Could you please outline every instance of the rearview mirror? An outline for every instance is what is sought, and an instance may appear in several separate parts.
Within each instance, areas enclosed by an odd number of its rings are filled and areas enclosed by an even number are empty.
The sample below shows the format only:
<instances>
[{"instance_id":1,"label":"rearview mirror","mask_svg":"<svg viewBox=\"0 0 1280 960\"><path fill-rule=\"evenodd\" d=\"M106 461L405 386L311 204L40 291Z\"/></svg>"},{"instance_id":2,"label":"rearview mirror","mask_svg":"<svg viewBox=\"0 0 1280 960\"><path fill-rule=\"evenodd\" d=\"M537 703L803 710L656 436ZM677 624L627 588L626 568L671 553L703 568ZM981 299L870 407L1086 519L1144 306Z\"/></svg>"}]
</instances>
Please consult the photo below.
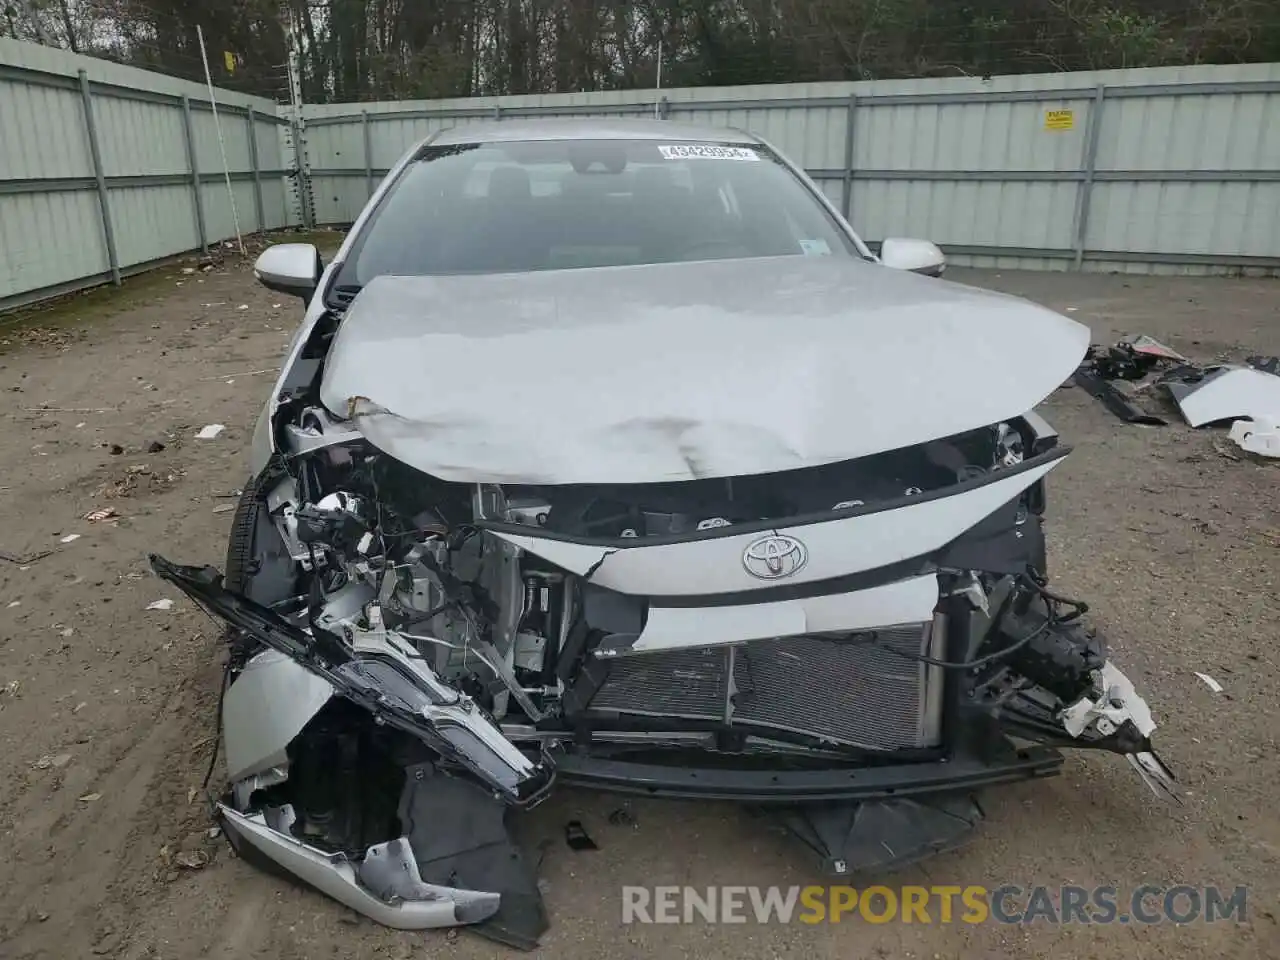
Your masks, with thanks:
<instances>
[{"instance_id":1,"label":"rearview mirror","mask_svg":"<svg viewBox=\"0 0 1280 960\"><path fill-rule=\"evenodd\" d=\"M267 288L282 293L297 296L308 302L315 291L324 267L318 250L314 245L305 243L283 243L270 246L259 255L254 266L255 277Z\"/></svg>"},{"instance_id":2,"label":"rearview mirror","mask_svg":"<svg viewBox=\"0 0 1280 960\"><path fill-rule=\"evenodd\" d=\"M945 255L937 245L927 240L903 238L888 238L882 242L880 256L881 263L886 266L934 277L940 276L944 272L946 263Z\"/></svg>"}]
</instances>

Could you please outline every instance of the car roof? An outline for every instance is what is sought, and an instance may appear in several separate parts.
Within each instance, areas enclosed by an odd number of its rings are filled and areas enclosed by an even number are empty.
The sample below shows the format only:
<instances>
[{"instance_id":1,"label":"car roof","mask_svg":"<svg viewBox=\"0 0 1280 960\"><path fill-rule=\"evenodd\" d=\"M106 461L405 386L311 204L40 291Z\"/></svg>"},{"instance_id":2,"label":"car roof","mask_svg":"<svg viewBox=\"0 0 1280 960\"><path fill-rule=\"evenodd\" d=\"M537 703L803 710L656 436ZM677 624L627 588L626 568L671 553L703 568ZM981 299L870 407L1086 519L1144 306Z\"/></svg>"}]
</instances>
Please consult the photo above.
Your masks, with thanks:
<instances>
[{"instance_id":1,"label":"car roof","mask_svg":"<svg viewBox=\"0 0 1280 960\"><path fill-rule=\"evenodd\" d=\"M466 124L444 130L428 141L433 145L540 140L647 140L741 144L759 144L759 139L744 131L722 127L688 124L653 119L593 117L588 118L520 119L505 121Z\"/></svg>"}]
</instances>

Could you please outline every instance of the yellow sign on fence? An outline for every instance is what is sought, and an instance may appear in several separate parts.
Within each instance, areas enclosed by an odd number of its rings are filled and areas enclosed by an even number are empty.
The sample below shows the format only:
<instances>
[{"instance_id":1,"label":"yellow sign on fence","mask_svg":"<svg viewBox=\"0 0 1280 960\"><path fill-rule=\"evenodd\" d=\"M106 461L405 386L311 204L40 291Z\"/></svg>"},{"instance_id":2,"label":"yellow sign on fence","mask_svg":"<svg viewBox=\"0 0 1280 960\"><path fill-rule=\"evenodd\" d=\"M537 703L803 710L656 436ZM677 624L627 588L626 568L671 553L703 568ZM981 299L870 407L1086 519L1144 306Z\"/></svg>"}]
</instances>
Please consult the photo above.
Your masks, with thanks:
<instances>
[{"instance_id":1,"label":"yellow sign on fence","mask_svg":"<svg viewBox=\"0 0 1280 960\"><path fill-rule=\"evenodd\" d=\"M1057 131L1070 130L1074 128L1074 111L1067 109L1045 111L1045 129L1051 131Z\"/></svg>"}]
</instances>

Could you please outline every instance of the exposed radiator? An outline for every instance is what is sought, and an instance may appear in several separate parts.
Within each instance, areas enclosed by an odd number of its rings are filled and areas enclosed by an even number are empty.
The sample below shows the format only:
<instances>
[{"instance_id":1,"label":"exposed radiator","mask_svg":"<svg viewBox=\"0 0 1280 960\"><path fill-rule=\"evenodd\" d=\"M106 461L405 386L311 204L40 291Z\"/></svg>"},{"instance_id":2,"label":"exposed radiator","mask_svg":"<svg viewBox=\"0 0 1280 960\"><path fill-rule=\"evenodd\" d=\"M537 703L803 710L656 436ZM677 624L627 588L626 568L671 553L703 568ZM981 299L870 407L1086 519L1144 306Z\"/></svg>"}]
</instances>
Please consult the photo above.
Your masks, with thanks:
<instances>
[{"instance_id":1,"label":"exposed radiator","mask_svg":"<svg viewBox=\"0 0 1280 960\"><path fill-rule=\"evenodd\" d=\"M858 633L847 637L805 636L760 640L735 646L635 655L611 661L608 678L590 702L590 712L707 721L719 721L791 731L865 749L887 750L928 747L937 744L937 716L940 705L937 671L891 651L916 655L928 652L929 624L920 623L877 630L874 643Z\"/></svg>"}]
</instances>

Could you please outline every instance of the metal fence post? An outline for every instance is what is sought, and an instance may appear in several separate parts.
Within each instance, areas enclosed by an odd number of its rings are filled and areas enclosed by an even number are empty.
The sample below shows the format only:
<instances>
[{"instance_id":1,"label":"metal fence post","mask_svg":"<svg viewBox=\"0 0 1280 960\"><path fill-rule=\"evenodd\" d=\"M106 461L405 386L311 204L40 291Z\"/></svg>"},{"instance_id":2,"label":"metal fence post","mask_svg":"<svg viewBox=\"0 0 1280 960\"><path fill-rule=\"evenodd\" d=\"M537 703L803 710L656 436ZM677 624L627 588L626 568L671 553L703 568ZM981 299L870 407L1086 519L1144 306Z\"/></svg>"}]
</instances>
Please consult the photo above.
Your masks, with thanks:
<instances>
[{"instance_id":1,"label":"metal fence post","mask_svg":"<svg viewBox=\"0 0 1280 960\"><path fill-rule=\"evenodd\" d=\"M1082 270L1093 186L1095 179L1102 117L1105 100L1105 85L1097 85L1090 108L1083 151L1082 176L1077 196L1073 227L1074 270Z\"/></svg>"},{"instance_id":2,"label":"metal fence post","mask_svg":"<svg viewBox=\"0 0 1280 960\"><path fill-rule=\"evenodd\" d=\"M263 232L265 228L264 208L256 133L257 123L255 108L249 106L247 112L248 145L253 177L255 210L257 227L257 232Z\"/></svg>"},{"instance_id":3,"label":"metal fence post","mask_svg":"<svg viewBox=\"0 0 1280 960\"><path fill-rule=\"evenodd\" d=\"M669 118L671 110L671 106L670 102L666 96L662 96L659 101L658 110L659 118L664 120Z\"/></svg>"},{"instance_id":4,"label":"metal fence post","mask_svg":"<svg viewBox=\"0 0 1280 960\"><path fill-rule=\"evenodd\" d=\"M101 221L112 283L117 286L121 285L120 265L114 235L111 213L99 143L94 118L91 92L86 70L79 70L78 75L86 128L100 208Z\"/></svg>"},{"instance_id":5,"label":"metal fence post","mask_svg":"<svg viewBox=\"0 0 1280 960\"><path fill-rule=\"evenodd\" d=\"M842 215L848 220L851 214L852 202L854 149L855 145L855 121L857 106L857 95L852 93L848 96L848 102L846 110L846 129L841 206Z\"/></svg>"},{"instance_id":6,"label":"metal fence post","mask_svg":"<svg viewBox=\"0 0 1280 960\"><path fill-rule=\"evenodd\" d=\"M201 250L207 255L209 251L199 170L199 166L193 131L192 115L189 96L184 95L181 100L184 119L185 136L193 193L195 215Z\"/></svg>"},{"instance_id":7,"label":"metal fence post","mask_svg":"<svg viewBox=\"0 0 1280 960\"><path fill-rule=\"evenodd\" d=\"M361 112L361 116L364 156L366 185L368 197L372 197L374 190L372 144L370 118L369 114L367 110Z\"/></svg>"}]
</instances>

